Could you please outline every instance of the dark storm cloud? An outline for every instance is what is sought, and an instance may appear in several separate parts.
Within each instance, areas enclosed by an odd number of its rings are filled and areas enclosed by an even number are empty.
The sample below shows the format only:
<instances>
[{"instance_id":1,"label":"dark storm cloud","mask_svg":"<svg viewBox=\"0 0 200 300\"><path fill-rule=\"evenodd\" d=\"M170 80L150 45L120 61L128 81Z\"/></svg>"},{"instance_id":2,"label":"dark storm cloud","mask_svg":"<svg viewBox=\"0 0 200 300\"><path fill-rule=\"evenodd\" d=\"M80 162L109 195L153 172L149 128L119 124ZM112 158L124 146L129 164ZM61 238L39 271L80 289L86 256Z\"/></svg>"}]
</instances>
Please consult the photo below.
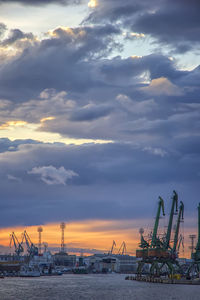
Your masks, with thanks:
<instances>
[{"instance_id":1,"label":"dark storm cloud","mask_svg":"<svg viewBox=\"0 0 200 300\"><path fill-rule=\"evenodd\" d=\"M21 55L9 62L0 69L0 86L2 87L0 96L2 97L19 99L30 98L37 95L38 93L46 88L55 88L59 90L73 90L79 92L86 90L93 85L100 81L92 74L96 64L95 60L99 59L103 56L110 54L114 49L118 49L119 45L114 39L114 36L120 32L118 28L111 25L105 26L71 28L67 29L59 28L53 31L49 37L34 45L28 46Z\"/></svg>"},{"instance_id":2,"label":"dark storm cloud","mask_svg":"<svg viewBox=\"0 0 200 300\"><path fill-rule=\"evenodd\" d=\"M10 120L23 120L30 123L39 123L41 119L51 116L55 118L41 123L39 130L59 133L65 136L79 138L105 139L121 141L133 141L144 144L148 141L155 144L159 142L168 145L174 136L197 134L199 130L199 120L200 112L199 95L200 89L199 84L200 68L189 71L177 70L175 63L167 57L160 55L150 55L145 57L123 59L119 57L111 59L95 60L86 64L77 62L79 69L79 74L83 76L84 81L83 90L79 90L80 77L71 77L68 73L69 64L65 75L70 76L67 84L71 83L68 95L65 91L57 92L53 89L46 89L39 95L31 100L21 103L1 100L0 104L2 108L0 114L2 126L6 127L6 122ZM48 74L46 69L46 77L51 75L54 87L59 88L60 78L56 73ZM87 71L92 76L84 78ZM31 80L33 74L27 74ZM33 87L36 82L32 81Z\"/></svg>"},{"instance_id":3,"label":"dark storm cloud","mask_svg":"<svg viewBox=\"0 0 200 300\"><path fill-rule=\"evenodd\" d=\"M179 71L176 67L175 63L167 57L163 55L157 54L148 55L134 59L130 57L126 59L121 59L121 57L117 57L111 60L112 59L102 62L101 68L101 72L110 80L115 81L116 78L121 78L122 82L125 77L125 82L129 78L133 77L137 77L141 75L145 72L149 72L150 79L162 77L166 77L172 80L177 79L175 78L181 77L189 73L186 71Z\"/></svg>"},{"instance_id":4,"label":"dark storm cloud","mask_svg":"<svg viewBox=\"0 0 200 300\"><path fill-rule=\"evenodd\" d=\"M138 32L142 32L151 35L156 38L162 43L166 45L171 44L175 48L178 53L183 53L200 46L199 33L200 35L200 22L199 17L200 3L198 0L188 1L184 1L180 0L174 1L169 0L162 3L155 13L145 12L142 16L138 17L135 23L131 24L131 28Z\"/></svg>"},{"instance_id":5,"label":"dark storm cloud","mask_svg":"<svg viewBox=\"0 0 200 300\"><path fill-rule=\"evenodd\" d=\"M0 0L0 4L9 3L19 3L25 5L30 5L34 6L39 5L58 4L64 5L77 4L78 4L82 2L81 0Z\"/></svg>"},{"instance_id":6,"label":"dark storm cloud","mask_svg":"<svg viewBox=\"0 0 200 300\"><path fill-rule=\"evenodd\" d=\"M75 28L58 28L48 33L43 40L26 44L21 52L5 61L0 65L0 130L1 134L10 128L9 121L25 121L24 127L38 123L38 130L57 133L63 138L69 137L73 138L113 140L115 143L103 145L86 144L81 146L48 144L38 143L31 140L19 141L0 140L0 184L2 200L0 204L2 214L1 225L38 224L45 222L91 218L138 218L147 216L158 195L168 196L174 188L181 191L181 196L191 211L196 207L200 169L199 153L200 111L200 68L184 71L178 68L175 61L165 55L153 54L140 57L123 58L119 56L113 57L113 52L122 50L118 40L123 28L140 32L140 26L144 26L141 30L165 43L170 36L170 23L168 28L148 25L147 19L154 15L157 21L164 12L168 17L172 2L160 1L113 1L100 1L90 20L98 22L108 20L104 25L82 26ZM32 40L33 36L16 29L4 41L5 45L14 45L24 39ZM181 14L188 3L184 2L181 9L179 1L174 1L174 15L179 7ZM178 26L168 43L172 45L180 29ZM70 170L79 176L73 176L67 181L64 177ZM182 44L183 34L177 38L177 49ZM191 41L186 29L184 45ZM171 12L173 25L175 17ZM188 8L188 18L192 11ZM159 35L163 30L163 40ZM191 23L188 29L194 30ZM108 22L113 20L113 26ZM6 26L1 26L3 32ZM177 15L177 22L181 22Z\"/></svg>"},{"instance_id":7,"label":"dark storm cloud","mask_svg":"<svg viewBox=\"0 0 200 300\"><path fill-rule=\"evenodd\" d=\"M162 148L144 148L136 147L130 144L113 144L101 145L87 144L80 146L32 145L20 145L17 151L0 153L0 169L2 201L0 205L2 213L1 225L27 225L58 221L62 219L74 220L92 218L106 218L110 219L137 218L144 217L143 205L150 209L155 204L160 193L166 199L174 187L181 188L181 197L189 204L191 199L187 199L188 194L194 187L194 182L198 181L200 162L197 156L183 152L176 153ZM37 174L29 173L34 168L43 168L52 165L55 171L62 167L66 170L73 170L78 176L72 178L66 185L48 184ZM183 194L186 190L182 185L187 182L187 193ZM148 217L148 208L144 214ZM194 197L193 202L198 200Z\"/></svg>"},{"instance_id":8,"label":"dark storm cloud","mask_svg":"<svg viewBox=\"0 0 200 300\"><path fill-rule=\"evenodd\" d=\"M196 48L196 46L199 50L200 44L199 36L200 34L200 23L199 18L200 2L197 0L189 1L175 0L177 1L167 0L159 1L155 0L151 1L118 1L112 0L108 1L104 0L100 4L90 15L86 20L90 22L120 22L124 29L130 30L134 32L146 34L157 40L158 42L171 47L178 53L183 53Z\"/></svg>"}]
</instances>

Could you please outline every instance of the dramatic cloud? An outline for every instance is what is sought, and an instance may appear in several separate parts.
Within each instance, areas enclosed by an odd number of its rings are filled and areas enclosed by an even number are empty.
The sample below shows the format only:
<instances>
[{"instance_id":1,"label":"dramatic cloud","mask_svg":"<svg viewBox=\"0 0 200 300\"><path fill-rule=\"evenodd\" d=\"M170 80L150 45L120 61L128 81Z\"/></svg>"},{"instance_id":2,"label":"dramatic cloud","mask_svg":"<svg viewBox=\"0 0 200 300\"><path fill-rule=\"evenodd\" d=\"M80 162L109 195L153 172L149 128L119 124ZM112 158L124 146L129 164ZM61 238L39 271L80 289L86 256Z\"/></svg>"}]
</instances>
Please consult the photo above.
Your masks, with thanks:
<instances>
[{"instance_id":1,"label":"dramatic cloud","mask_svg":"<svg viewBox=\"0 0 200 300\"><path fill-rule=\"evenodd\" d=\"M200 125L200 68L188 60L188 68L183 62L186 55L180 56L171 53L187 53L189 57L199 52L199 1L145 0L111 0L91 1L87 0L84 14L90 13L80 25L69 27L55 24L45 33L38 34L24 31L23 26L10 27L0 23L0 138L0 151L1 225L39 224L46 222L60 222L60 220L106 219L139 219L148 217L159 195L169 200L173 189L177 190L187 207L188 214L195 210L198 200L200 165L199 155L200 147L199 139ZM21 4L42 5L51 3L72 4L80 1L16 1ZM73 144L63 144L68 139L73 139ZM4 8L9 1L0 1ZM26 9L34 9L27 5ZM76 143L78 138L81 144ZM101 141L109 143L100 144Z\"/></svg>"},{"instance_id":2,"label":"dramatic cloud","mask_svg":"<svg viewBox=\"0 0 200 300\"><path fill-rule=\"evenodd\" d=\"M65 185L68 180L75 176L79 176L75 172L71 170L67 170L63 167L61 167L57 169L55 167L51 166L44 166L42 167L35 167L30 171L28 171L28 174L37 174L41 176L41 180L43 181L48 185L60 184Z\"/></svg>"},{"instance_id":3,"label":"dramatic cloud","mask_svg":"<svg viewBox=\"0 0 200 300\"><path fill-rule=\"evenodd\" d=\"M54 88L60 90L69 90L80 93L94 86L101 85L100 78L95 78L94 73L99 59L109 54L115 49L119 49L119 43L114 40L114 36L121 32L118 28L111 25L106 26L67 28L61 27L47 33L47 38L38 43L27 47L21 55L4 65L0 68L0 79L2 90L0 97L6 98L23 99L27 97L31 98L46 88Z\"/></svg>"},{"instance_id":4,"label":"dramatic cloud","mask_svg":"<svg viewBox=\"0 0 200 300\"><path fill-rule=\"evenodd\" d=\"M199 14L200 4L198 0L186 1L178 0L174 1L170 0L158 1L160 0L146 1L142 1L134 0L136 1L127 0L123 1L117 0L102 0L99 4L87 19L87 21L97 23L106 22L114 22L119 23L127 30L135 32L136 36L138 34L148 35L160 43L164 44L166 46L170 46L178 52L183 53L193 49L197 46L199 50L200 43L199 38L200 29Z\"/></svg>"},{"instance_id":5,"label":"dramatic cloud","mask_svg":"<svg viewBox=\"0 0 200 300\"><path fill-rule=\"evenodd\" d=\"M70 220L87 219L126 219L151 217L152 209L156 204L159 194L166 200L166 206L170 205L170 196L175 187L179 193L180 199L186 203L188 217L195 208L198 198L196 192L199 180L199 172L200 164L197 151L200 147L198 139L190 147L186 147L191 139L182 138L172 141L170 150L163 147L137 147L129 143L97 145L87 144L80 146L71 145L71 146L44 144L35 144L20 145L17 151L8 151L0 154L1 202L1 208L2 214L1 225L7 226L25 224L27 225L46 222L54 222L66 219ZM13 180L17 177L21 180ZM31 174L26 174L31 170ZM43 180L38 180L38 176Z\"/></svg>"}]
</instances>

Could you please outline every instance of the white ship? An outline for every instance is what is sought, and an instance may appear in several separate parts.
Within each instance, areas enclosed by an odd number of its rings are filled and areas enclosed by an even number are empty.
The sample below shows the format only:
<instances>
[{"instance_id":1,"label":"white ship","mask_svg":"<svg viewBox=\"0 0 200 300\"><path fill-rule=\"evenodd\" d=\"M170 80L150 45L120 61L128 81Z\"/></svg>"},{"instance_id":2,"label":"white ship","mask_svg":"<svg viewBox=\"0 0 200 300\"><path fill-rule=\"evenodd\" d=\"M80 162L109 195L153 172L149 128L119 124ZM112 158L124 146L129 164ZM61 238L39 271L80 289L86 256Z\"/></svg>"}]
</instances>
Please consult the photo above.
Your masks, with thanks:
<instances>
[{"instance_id":1,"label":"white ship","mask_svg":"<svg viewBox=\"0 0 200 300\"><path fill-rule=\"evenodd\" d=\"M40 273L39 270L35 269L36 268L32 268L29 266L22 266L20 271L19 274L20 277L40 277Z\"/></svg>"}]
</instances>

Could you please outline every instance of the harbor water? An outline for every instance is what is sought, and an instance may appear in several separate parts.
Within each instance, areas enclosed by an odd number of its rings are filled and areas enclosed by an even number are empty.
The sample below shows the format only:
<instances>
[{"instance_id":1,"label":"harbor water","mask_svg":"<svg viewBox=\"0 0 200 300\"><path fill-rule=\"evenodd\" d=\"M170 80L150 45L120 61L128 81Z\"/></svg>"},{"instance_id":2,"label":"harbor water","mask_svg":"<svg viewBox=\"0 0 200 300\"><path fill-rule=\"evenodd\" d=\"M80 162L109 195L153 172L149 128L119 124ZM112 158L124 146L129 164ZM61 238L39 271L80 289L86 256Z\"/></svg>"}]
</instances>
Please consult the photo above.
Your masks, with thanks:
<instances>
[{"instance_id":1,"label":"harbor water","mask_svg":"<svg viewBox=\"0 0 200 300\"><path fill-rule=\"evenodd\" d=\"M119 274L114 274L82 275L66 274L61 276L42 277L32 278L20 278L8 277L0 280L0 299L4 300L80 300L86 299L88 300L127 300L135 299L133 300L155 300L160 299L165 300L200 300L200 287L198 286L159 284L133 281L125 280L125 275Z\"/></svg>"}]
</instances>

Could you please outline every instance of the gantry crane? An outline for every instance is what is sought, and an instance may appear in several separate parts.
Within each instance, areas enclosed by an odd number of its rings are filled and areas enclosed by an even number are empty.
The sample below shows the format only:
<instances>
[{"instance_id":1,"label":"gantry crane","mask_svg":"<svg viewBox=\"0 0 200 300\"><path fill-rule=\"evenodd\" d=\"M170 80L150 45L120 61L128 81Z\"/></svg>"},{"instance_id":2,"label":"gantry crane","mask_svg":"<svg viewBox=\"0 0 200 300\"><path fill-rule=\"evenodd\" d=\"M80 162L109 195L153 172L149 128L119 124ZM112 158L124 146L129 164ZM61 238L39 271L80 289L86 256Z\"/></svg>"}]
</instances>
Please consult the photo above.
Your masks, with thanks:
<instances>
[{"instance_id":1,"label":"gantry crane","mask_svg":"<svg viewBox=\"0 0 200 300\"><path fill-rule=\"evenodd\" d=\"M111 248L111 250L107 253L111 255L113 254L114 247L116 247L116 244L114 240L113 241Z\"/></svg>"},{"instance_id":2,"label":"gantry crane","mask_svg":"<svg viewBox=\"0 0 200 300\"><path fill-rule=\"evenodd\" d=\"M18 257L20 256L20 255L24 250L21 243L18 241L17 237L13 231L12 234L10 236L10 249L12 246L12 242L15 248L15 252Z\"/></svg>"},{"instance_id":3,"label":"gantry crane","mask_svg":"<svg viewBox=\"0 0 200 300\"><path fill-rule=\"evenodd\" d=\"M38 255L38 249L32 242L27 232L26 233L26 229L23 234L22 243L23 243L25 239L25 241L27 248L28 253L30 257L34 257L32 256Z\"/></svg>"},{"instance_id":4,"label":"gantry crane","mask_svg":"<svg viewBox=\"0 0 200 300\"><path fill-rule=\"evenodd\" d=\"M190 277L190 275L193 269L195 274L196 273L199 274L200 272L200 204L199 202L198 209L198 238L197 245L196 245L194 253L191 254L191 259L192 257L193 261L189 268L188 269L187 273L187 277Z\"/></svg>"},{"instance_id":5,"label":"gantry crane","mask_svg":"<svg viewBox=\"0 0 200 300\"><path fill-rule=\"evenodd\" d=\"M174 215L177 213L178 197L177 192L173 191L172 203L171 210L169 218L168 226L166 235L165 235L164 239L160 239L158 236L159 218L160 220L161 210L164 216L165 215L164 210L164 203L163 199L159 196L158 208L155 221L153 233L150 242L146 242L143 237L141 232L141 241L139 246L143 250L136 250L136 258L142 258L142 260L138 263L138 267L137 271L140 276L144 264L150 264L150 275L159 275L163 267L167 266L168 270L171 275L174 274L175 268L175 264L179 270L180 268L177 260L178 254L177 249L177 245L179 238L179 233L180 223L183 219L184 206L182 200L180 203L179 211L177 220L173 246L171 244L171 235ZM199 241L199 251L200 249L200 239Z\"/></svg>"},{"instance_id":6,"label":"gantry crane","mask_svg":"<svg viewBox=\"0 0 200 300\"><path fill-rule=\"evenodd\" d=\"M161 216L161 209L162 211L163 216L165 215L164 208L164 202L162 198L160 196L159 198L158 205L154 227L151 242L149 247L147 246L148 244L144 239L141 233L141 239L140 248L141 246L142 250L136 250L136 257L138 258L142 258L142 260L138 262L138 266L137 271L138 274L141 274L143 266L146 263L150 264L157 269L158 268L157 264L154 264L152 259L155 255L156 248L159 248L160 250L161 245L161 241L157 234L158 232L159 221Z\"/></svg>"},{"instance_id":7,"label":"gantry crane","mask_svg":"<svg viewBox=\"0 0 200 300\"><path fill-rule=\"evenodd\" d=\"M160 273L164 266L167 266L168 269L170 274L172 275L175 273L176 269L178 273L182 273L181 268L177 259L178 257L178 253L179 249L177 249L177 247L179 248L178 244L180 239L179 233L180 227L180 223L183 222L184 216L184 205L182 201L180 201L179 211L178 212L178 216L175 229L174 239L172 247L170 245L170 239L168 242L168 249L165 248L167 244L164 245L164 249L162 249L166 252L164 256L163 254L163 257L159 259L159 262L162 263L160 269ZM183 239L182 235L181 234L181 239ZM178 199L178 197L175 198ZM171 235L172 234L168 235L171 236ZM173 208L173 203L172 206ZM171 212L172 214L172 209ZM171 218L170 221L171 223Z\"/></svg>"},{"instance_id":8,"label":"gantry crane","mask_svg":"<svg viewBox=\"0 0 200 300\"><path fill-rule=\"evenodd\" d=\"M127 250L126 249L126 244L123 240L123 242L120 247L118 251L118 254L121 255L125 255Z\"/></svg>"}]
</instances>

